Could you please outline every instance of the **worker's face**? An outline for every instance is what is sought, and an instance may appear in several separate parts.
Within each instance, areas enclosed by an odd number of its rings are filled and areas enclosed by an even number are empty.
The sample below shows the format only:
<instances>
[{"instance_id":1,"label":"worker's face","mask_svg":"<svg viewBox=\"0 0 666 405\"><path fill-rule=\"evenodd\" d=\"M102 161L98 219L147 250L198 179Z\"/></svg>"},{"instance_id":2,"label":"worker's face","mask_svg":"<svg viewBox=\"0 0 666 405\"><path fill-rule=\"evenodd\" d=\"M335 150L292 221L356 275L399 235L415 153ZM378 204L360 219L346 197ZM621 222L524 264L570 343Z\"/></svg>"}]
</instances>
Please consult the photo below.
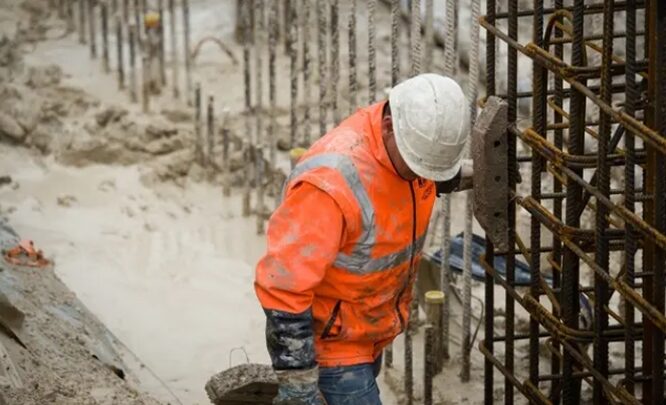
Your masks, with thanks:
<instances>
[{"instance_id":1,"label":"worker's face","mask_svg":"<svg viewBox=\"0 0 666 405\"><path fill-rule=\"evenodd\" d=\"M386 150L393 165L397 172L403 179L411 181L416 179L418 177L408 166L399 152L394 135L392 123L392 119L390 115L385 115L382 119L382 135Z\"/></svg>"}]
</instances>

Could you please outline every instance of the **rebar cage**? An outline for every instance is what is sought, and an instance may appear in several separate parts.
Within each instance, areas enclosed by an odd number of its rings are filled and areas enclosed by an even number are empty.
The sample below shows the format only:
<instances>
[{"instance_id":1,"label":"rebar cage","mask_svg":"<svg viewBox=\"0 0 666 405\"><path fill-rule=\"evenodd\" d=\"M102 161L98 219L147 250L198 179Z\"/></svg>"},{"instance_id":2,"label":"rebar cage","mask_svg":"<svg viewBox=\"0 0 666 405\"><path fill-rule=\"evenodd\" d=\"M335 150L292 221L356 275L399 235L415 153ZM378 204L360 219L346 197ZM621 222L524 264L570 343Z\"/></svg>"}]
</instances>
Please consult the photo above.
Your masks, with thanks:
<instances>
[{"instance_id":1,"label":"rebar cage","mask_svg":"<svg viewBox=\"0 0 666 405\"><path fill-rule=\"evenodd\" d=\"M664 342L666 319L664 314L666 218L666 0L593 1L549 1L487 0L486 14L479 22L486 35L486 95L498 95L508 101L510 126L507 132L510 168L519 167L523 180L519 182L519 171L509 169L509 251L499 252L488 243L484 264L487 274L485 293L485 340L478 345L485 357L485 404L500 400L511 405L519 393L532 403L629 403L664 404ZM526 292L514 287L514 263L521 254L530 265L532 283ZM495 283L506 290L506 327L495 325ZM504 280L490 265L494 255L506 255L507 274ZM524 310L530 315L526 334L516 330L516 312ZM494 386L495 369L504 376L504 390ZM529 220L529 232L520 232L520 218ZM529 347L525 358L516 350L520 344ZM519 81L531 73L531 84ZM519 119L525 109L530 121Z\"/></svg>"}]
</instances>

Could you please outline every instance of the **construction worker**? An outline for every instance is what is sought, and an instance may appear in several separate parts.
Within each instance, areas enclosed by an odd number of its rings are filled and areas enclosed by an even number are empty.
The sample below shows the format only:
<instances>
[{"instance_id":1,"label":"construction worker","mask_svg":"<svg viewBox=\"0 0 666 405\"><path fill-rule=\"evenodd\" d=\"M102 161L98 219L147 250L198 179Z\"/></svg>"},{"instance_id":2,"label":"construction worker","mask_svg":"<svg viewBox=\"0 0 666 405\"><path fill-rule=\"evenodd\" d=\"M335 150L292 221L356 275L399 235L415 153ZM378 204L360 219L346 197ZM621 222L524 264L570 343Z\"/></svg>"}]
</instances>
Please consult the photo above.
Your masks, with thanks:
<instances>
[{"instance_id":1,"label":"construction worker","mask_svg":"<svg viewBox=\"0 0 666 405\"><path fill-rule=\"evenodd\" d=\"M267 235L267 251L256 267L255 291L267 317L266 334L268 350L279 381L279 390L273 404L381 404L375 378L379 372L382 349L404 330L409 320L413 284L437 190L451 192L466 175L462 160L463 148L469 134L467 106L461 87L452 79L434 74L423 74L401 82L389 92L389 99L359 110L315 143L300 159L286 181L281 204L270 218Z\"/></svg>"}]
</instances>

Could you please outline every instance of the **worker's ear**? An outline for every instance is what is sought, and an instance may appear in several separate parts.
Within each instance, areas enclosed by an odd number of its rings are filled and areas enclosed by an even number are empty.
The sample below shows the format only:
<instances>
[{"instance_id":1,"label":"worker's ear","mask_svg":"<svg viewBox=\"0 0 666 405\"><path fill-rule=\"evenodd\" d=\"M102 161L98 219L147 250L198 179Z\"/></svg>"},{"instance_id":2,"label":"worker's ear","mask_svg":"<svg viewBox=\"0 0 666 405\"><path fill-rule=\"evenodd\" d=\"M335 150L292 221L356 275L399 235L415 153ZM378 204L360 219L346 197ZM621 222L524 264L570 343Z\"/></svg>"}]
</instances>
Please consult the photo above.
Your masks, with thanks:
<instances>
[{"instance_id":1,"label":"worker's ear","mask_svg":"<svg viewBox=\"0 0 666 405\"><path fill-rule=\"evenodd\" d=\"M384 136L389 135L393 135L393 131L392 118L390 114L384 114L382 118L381 126L382 130L382 133Z\"/></svg>"}]
</instances>

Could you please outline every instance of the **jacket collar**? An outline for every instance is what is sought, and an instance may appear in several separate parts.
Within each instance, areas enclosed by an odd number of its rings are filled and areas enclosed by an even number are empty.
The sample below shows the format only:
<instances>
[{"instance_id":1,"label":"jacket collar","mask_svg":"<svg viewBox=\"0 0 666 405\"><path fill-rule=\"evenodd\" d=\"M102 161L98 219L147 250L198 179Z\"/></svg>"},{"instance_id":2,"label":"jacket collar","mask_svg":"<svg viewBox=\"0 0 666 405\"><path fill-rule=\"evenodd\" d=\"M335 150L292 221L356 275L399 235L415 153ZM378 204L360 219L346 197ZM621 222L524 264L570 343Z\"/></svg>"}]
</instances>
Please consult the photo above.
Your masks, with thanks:
<instances>
[{"instance_id":1,"label":"jacket collar","mask_svg":"<svg viewBox=\"0 0 666 405\"><path fill-rule=\"evenodd\" d=\"M364 108L364 111L367 117L368 122L367 123L370 130L370 135L369 139L372 152L375 157L380 163L383 166L395 175L399 176L395 168L388 155L382 136L382 132L381 128L382 124L382 116L383 108L387 100L385 100Z\"/></svg>"}]
</instances>

